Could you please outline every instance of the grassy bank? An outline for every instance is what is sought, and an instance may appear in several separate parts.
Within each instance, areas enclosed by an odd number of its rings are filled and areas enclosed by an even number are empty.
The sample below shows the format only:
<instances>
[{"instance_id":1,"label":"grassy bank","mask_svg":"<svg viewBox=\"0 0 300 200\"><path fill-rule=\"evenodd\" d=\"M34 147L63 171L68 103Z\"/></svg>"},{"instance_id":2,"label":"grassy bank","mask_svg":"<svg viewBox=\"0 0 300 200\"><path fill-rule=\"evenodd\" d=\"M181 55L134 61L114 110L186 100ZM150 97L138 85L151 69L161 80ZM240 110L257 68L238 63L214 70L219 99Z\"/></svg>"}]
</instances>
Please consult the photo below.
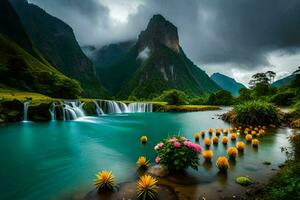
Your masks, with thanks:
<instances>
[{"instance_id":1,"label":"grassy bank","mask_svg":"<svg viewBox=\"0 0 300 200\"><path fill-rule=\"evenodd\" d=\"M166 106L162 106L158 111L163 112L194 112L201 111L214 110L218 110L221 108L217 106L201 105L168 105L164 105Z\"/></svg>"}]
</instances>

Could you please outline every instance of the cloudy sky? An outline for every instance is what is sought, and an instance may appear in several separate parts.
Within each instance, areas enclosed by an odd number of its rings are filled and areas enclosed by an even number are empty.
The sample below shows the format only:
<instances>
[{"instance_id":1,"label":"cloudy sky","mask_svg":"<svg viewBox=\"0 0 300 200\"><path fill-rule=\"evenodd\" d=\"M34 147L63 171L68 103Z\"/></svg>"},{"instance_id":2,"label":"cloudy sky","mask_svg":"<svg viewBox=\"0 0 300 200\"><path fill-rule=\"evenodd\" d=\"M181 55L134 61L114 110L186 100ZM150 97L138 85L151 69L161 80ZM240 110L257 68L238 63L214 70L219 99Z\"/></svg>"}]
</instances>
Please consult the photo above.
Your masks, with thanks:
<instances>
[{"instance_id":1,"label":"cloudy sky","mask_svg":"<svg viewBox=\"0 0 300 200\"><path fill-rule=\"evenodd\" d=\"M294 0L179 0L28 0L41 7L51 14L63 20L73 28L78 41L82 45L95 45L100 46L111 43L135 39L141 30L145 29L149 20L153 14L160 13L178 27L180 43L184 50L191 60L210 75L214 72L220 72L234 78L243 83L247 84L253 73L271 70L275 71L278 78L288 75L300 65L300 0Z\"/></svg>"}]
</instances>

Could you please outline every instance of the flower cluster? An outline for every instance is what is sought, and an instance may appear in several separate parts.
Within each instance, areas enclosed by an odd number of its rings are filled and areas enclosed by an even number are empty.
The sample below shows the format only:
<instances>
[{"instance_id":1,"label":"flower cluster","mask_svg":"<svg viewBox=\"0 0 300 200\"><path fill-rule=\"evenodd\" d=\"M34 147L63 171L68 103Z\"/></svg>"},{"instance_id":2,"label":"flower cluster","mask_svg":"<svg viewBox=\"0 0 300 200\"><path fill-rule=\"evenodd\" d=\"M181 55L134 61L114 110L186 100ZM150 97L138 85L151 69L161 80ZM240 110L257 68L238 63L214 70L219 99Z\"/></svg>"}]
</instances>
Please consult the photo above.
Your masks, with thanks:
<instances>
[{"instance_id":1,"label":"flower cluster","mask_svg":"<svg viewBox=\"0 0 300 200\"><path fill-rule=\"evenodd\" d=\"M198 164L199 160L198 156L200 152L201 154L202 149L200 145L192 142L187 139L187 138L179 136L174 136L169 138L168 138L157 144L154 148L158 155L155 160L156 163L166 166L170 171L181 171L185 169L190 166L195 169L198 169Z\"/></svg>"}]
</instances>

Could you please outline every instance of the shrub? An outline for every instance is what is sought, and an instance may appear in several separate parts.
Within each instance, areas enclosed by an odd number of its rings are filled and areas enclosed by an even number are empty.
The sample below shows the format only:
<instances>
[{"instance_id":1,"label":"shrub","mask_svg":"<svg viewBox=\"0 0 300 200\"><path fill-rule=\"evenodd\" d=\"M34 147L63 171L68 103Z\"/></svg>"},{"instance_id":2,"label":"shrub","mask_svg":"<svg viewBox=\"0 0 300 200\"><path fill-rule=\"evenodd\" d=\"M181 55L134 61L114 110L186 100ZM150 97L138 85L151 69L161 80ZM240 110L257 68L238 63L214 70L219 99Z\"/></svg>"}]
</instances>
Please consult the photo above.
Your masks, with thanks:
<instances>
[{"instance_id":1,"label":"shrub","mask_svg":"<svg viewBox=\"0 0 300 200\"><path fill-rule=\"evenodd\" d=\"M157 98L155 100L167 102L170 105L184 105L188 104L188 98L186 94L182 91L173 89L174 90L169 90L165 91Z\"/></svg>"},{"instance_id":2,"label":"shrub","mask_svg":"<svg viewBox=\"0 0 300 200\"><path fill-rule=\"evenodd\" d=\"M273 104L261 101L249 101L242 104L235 105L233 110L236 114L236 123L241 124L259 125L260 124L277 124L280 122L278 114L279 114L279 109L275 106Z\"/></svg>"},{"instance_id":3,"label":"shrub","mask_svg":"<svg viewBox=\"0 0 300 200\"><path fill-rule=\"evenodd\" d=\"M292 104L294 99L296 96L295 92L293 91L283 91L285 92L280 92L276 94L270 98L270 102L274 103L275 105L284 106L288 106Z\"/></svg>"},{"instance_id":4,"label":"shrub","mask_svg":"<svg viewBox=\"0 0 300 200\"><path fill-rule=\"evenodd\" d=\"M209 96L207 101L206 104L213 105L232 105L234 100L232 95L229 91L223 90L221 90L215 93L213 93Z\"/></svg>"},{"instance_id":5,"label":"shrub","mask_svg":"<svg viewBox=\"0 0 300 200\"><path fill-rule=\"evenodd\" d=\"M160 143L155 146L155 149L158 155L156 159L156 162L162 165L167 167L170 172L178 171L180 172L184 170L190 166L194 169L198 169L199 162L198 155L201 151L202 149L200 145L191 142L184 137L176 136L175 136L167 138Z\"/></svg>"}]
</instances>

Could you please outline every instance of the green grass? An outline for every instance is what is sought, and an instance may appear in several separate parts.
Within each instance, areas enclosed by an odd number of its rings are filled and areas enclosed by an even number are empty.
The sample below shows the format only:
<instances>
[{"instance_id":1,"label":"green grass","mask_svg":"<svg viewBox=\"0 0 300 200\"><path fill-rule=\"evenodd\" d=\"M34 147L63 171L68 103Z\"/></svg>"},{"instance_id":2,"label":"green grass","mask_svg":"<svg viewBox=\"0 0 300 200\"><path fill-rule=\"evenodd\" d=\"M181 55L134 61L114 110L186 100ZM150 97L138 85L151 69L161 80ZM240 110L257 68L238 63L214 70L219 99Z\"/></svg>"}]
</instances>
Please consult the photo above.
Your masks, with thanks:
<instances>
[{"instance_id":1,"label":"green grass","mask_svg":"<svg viewBox=\"0 0 300 200\"><path fill-rule=\"evenodd\" d=\"M172 105L165 105L158 111L169 112L194 112L201 111L214 110L218 110L221 109L217 106L203 105L178 105L180 106Z\"/></svg>"}]
</instances>

